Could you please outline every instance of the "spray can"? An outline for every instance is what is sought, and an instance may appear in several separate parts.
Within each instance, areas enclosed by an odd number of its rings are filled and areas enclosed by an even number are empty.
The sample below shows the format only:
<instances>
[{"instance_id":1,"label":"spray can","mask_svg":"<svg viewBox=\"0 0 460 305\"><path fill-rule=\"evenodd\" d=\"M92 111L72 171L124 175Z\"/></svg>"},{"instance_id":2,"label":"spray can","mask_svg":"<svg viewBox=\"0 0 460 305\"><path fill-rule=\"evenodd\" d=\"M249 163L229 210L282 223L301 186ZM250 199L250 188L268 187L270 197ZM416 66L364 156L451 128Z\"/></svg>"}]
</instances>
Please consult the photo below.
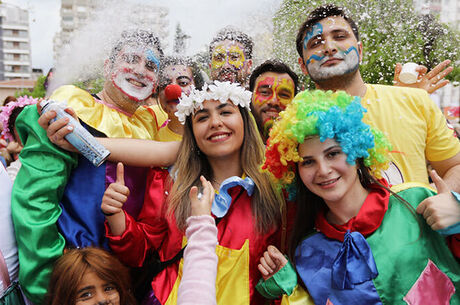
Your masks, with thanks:
<instances>
[{"instance_id":1,"label":"spray can","mask_svg":"<svg viewBox=\"0 0 460 305\"><path fill-rule=\"evenodd\" d=\"M68 124L74 127L73 131L65 136L66 140L70 142L76 149L80 151L82 155L88 159L91 163L97 167L101 165L111 153L91 135L82 125L64 110L67 107L66 102L61 102L50 100L43 100L40 104L43 113L47 112L51 110L55 111L57 115L52 121L65 117L69 118L69 122Z\"/></svg>"}]
</instances>

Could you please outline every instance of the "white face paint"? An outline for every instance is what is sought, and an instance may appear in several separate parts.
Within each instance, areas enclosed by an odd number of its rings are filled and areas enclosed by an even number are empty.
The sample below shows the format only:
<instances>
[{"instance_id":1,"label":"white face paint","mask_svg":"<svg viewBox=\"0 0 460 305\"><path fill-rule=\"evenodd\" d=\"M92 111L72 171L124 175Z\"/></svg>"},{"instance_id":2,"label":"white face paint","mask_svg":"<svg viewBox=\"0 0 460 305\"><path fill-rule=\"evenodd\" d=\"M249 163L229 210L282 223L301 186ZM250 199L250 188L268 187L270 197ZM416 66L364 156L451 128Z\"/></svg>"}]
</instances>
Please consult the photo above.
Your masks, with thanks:
<instances>
[{"instance_id":1,"label":"white face paint","mask_svg":"<svg viewBox=\"0 0 460 305\"><path fill-rule=\"evenodd\" d=\"M137 76L129 69L124 69L116 71L112 75L112 80L115 86L126 95L132 99L138 101L142 101L148 98L154 91L154 82L153 80L143 76Z\"/></svg>"},{"instance_id":2,"label":"white face paint","mask_svg":"<svg viewBox=\"0 0 460 305\"><path fill-rule=\"evenodd\" d=\"M134 101L141 102L150 97L156 88L157 79L157 75L159 67L159 61L153 52L154 51L135 48L129 46L125 46L120 52L113 66L111 73L111 78L113 85L125 95Z\"/></svg>"},{"instance_id":3,"label":"white face paint","mask_svg":"<svg viewBox=\"0 0 460 305\"><path fill-rule=\"evenodd\" d=\"M331 57L325 56L318 60L312 60L308 62L306 66L309 74L313 81L317 82L329 79L333 77L340 76L350 73L355 72L359 67L359 57L358 50L353 46L346 51L340 51ZM326 62L332 59L339 59L340 62L334 65L326 66L321 66Z\"/></svg>"}]
</instances>

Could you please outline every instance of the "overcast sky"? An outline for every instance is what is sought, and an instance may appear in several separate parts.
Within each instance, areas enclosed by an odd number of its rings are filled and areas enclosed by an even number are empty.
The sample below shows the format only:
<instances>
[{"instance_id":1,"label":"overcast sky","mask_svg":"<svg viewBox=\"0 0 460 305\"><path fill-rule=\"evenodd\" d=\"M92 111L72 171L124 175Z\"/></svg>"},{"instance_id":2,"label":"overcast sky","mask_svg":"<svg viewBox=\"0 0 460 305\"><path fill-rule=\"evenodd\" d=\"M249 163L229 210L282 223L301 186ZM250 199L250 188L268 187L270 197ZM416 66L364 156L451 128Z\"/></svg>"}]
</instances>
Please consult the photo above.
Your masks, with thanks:
<instances>
[{"instance_id":1,"label":"overcast sky","mask_svg":"<svg viewBox=\"0 0 460 305\"><path fill-rule=\"evenodd\" d=\"M176 25L179 22L183 30L192 37L189 42L188 55L194 54L206 45L219 29L227 25L233 25L237 26L243 24L254 15L265 15L268 19L279 6L282 0L234 0L230 1L224 0L157 0L153 1L141 0L118 0L124 3L131 2L135 4L143 3L157 4L169 8L169 26L170 32L174 33ZM32 67L37 68L42 68L45 74L53 64L53 38L56 32L60 30L60 0L3 0L4 3L14 4L29 10L31 43L32 47ZM169 47L166 51L171 51L173 34L170 34L168 43Z\"/></svg>"}]
</instances>

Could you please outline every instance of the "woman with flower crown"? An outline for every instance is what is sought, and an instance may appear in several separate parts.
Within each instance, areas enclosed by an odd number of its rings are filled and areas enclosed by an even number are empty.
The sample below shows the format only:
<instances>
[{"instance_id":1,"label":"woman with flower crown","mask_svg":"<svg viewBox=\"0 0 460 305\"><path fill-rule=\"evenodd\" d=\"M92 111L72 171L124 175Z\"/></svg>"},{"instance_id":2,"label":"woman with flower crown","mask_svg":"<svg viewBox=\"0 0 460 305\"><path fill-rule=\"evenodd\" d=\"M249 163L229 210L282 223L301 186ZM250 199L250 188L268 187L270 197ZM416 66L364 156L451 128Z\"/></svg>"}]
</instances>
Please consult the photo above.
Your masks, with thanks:
<instances>
[{"instance_id":1,"label":"woman with flower crown","mask_svg":"<svg viewBox=\"0 0 460 305\"><path fill-rule=\"evenodd\" d=\"M129 190L122 184L122 168L120 164L117 182L110 185L104 196L101 208L107 216L107 235L111 248L122 261L131 266L140 266L149 251L157 251L161 261L165 262L166 268L153 279L152 286L155 297L160 304L176 304L179 285L182 275L182 252L187 242L184 233L185 227L190 228L197 219L191 216L191 201L196 200L199 187L207 201L210 188L216 191L211 210L212 214L204 216L205 220L212 225L216 222L218 243L216 253L219 261L215 288L217 304L264 304L265 300L254 289L260 276L257 267L258 260L268 245L273 243L279 245L280 241L279 227L283 207L281 195L273 189L267 174L258 171L263 159L264 147L254 122L249 113L250 93L237 84L217 81L199 91L194 89L189 97L182 97L177 109L179 120L186 125L177 161L171 172L156 168L151 170L148 180L149 189L137 222L121 209ZM205 292L196 290L196 298L187 302L196 304L210 304L199 298Z\"/></svg>"},{"instance_id":2,"label":"woman with flower crown","mask_svg":"<svg viewBox=\"0 0 460 305\"><path fill-rule=\"evenodd\" d=\"M262 294L273 297L283 294L299 295L298 289L294 290L298 278L302 279L300 287L306 287L315 304L460 304L460 295L454 292L460 288L460 268L453 254L449 249L442 234L452 236L460 231L459 218L453 215L443 215L419 202L435 194L421 184L414 183L402 184L390 189L385 180L380 178L380 171L388 166L390 145L382 133L362 122L364 110L358 97L352 97L343 92L300 92L285 110L270 132L263 168L271 173L281 188L294 182L297 190L297 216L292 236L289 256L295 267L295 271L275 247L269 247L261 258L259 267L264 279L258 287ZM434 171L431 175L439 192L447 192L446 206L458 209L460 196L450 192L440 177Z\"/></svg>"}]
</instances>

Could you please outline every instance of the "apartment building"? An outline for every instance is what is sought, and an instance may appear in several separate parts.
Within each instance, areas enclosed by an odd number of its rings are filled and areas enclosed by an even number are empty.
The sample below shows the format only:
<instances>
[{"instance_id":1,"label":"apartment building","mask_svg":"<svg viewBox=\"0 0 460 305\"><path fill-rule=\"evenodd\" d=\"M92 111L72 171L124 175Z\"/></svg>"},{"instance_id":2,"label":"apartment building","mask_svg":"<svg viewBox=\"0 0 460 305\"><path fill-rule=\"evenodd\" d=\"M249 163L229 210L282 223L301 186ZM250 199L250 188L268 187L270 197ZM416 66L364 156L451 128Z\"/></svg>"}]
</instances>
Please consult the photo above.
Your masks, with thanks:
<instances>
[{"instance_id":1,"label":"apartment building","mask_svg":"<svg viewBox=\"0 0 460 305\"><path fill-rule=\"evenodd\" d=\"M0 2L0 80L25 79L29 79L32 77L31 58L31 49L29 29L29 16L28 11L20 8L14 5Z\"/></svg>"}]
</instances>

